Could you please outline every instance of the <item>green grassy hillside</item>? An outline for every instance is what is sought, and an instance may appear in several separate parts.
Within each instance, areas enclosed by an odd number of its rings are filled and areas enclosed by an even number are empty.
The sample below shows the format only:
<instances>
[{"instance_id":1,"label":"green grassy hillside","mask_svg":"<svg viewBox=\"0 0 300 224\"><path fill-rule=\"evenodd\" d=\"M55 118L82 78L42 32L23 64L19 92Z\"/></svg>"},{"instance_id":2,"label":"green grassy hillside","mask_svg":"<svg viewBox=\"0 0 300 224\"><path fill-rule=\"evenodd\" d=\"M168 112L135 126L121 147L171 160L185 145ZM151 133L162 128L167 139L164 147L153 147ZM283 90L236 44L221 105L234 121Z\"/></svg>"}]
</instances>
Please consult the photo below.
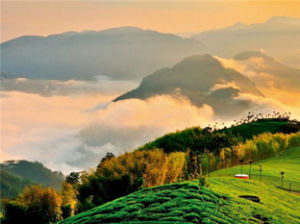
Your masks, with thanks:
<instances>
[{"instance_id":1,"label":"green grassy hillside","mask_svg":"<svg viewBox=\"0 0 300 224\"><path fill-rule=\"evenodd\" d=\"M266 119L263 121L256 121L238 125L228 128L221 129L211 133L199 127L187 128L187 129L170 133L158 138L153 141L147 143L138 149L143 150L157 148L163 149L165 152L180 151L185 151L190 148L193 151L197 151L205 148L211 151L219 147L229 147L236 144L238 140L241 141L246 139L250 139L254 136L267 132L274 134L275 133L294 133L300 131L300 123L298 122L282 121L274 119ZM226 137L217 135L217 133L222 133L226 134ZM242 138L234 138L239 135Z\"/></svg>"},{"instance_id":2,"label":"green grassy hillside","mask_svg":"<svg viewBox=\"0 0 300 224\"><path fill-rule=\"evenodd\" d=\"M294 147L296 148L291 148L274 157L261 161L252 164L251 173L252 180L253 179L269 185L273 185L277 187L281 187L281 173L283 170L284 174L283 186L285 189L289 189L289 184L291 184L292 191L300 192L300 147ZM211 176L234 176L234 174L241 173L241 166L236 166L231 168L218 170L212 173ZM243 166L243 173L249 174L249 164ZM262 165L262 169L261 176L259 169L260 169L259 165Z\"/></svg>"},{"instance_id":3,"label":"green grassy hillside","mask_svg":"<svg viewBox=\"0 0 300 224\"><path fill-rule=\"evenodd\" d=\"M272 181L264 181L260 182L259 179L245 180L238 179L231 177L235 173L239 173L239 167L231 168L213 172L208 179L209 187L199 189L197 180L189 182L178 183L150 188L138 191L126 196L74 216L61 222L63 224L73 224L118 223L271 223L273 224L300 223L300 196L281 189L275 186ZM264 176L269 177L277 176L283 168L286 173L286 181L292 181L297 182L300 176L299 171L300 166L299 162L300 148L293 148L275 157L267 160L261 161L264 171ZM238 197L242 195L252 195L260 198L260 203L254 202Z\"/></svg>"},{"instance_id":4,"label":"green grassy hillside","mask_svg":"<svg viewBox=\"0 0 300 224\"><path fill-rule=\"evenodd\" d=\"M211 187L198 189L197 182L179 183L151 188L139 191L79 214L60 223L69 224L123 223L263 223L262 220L268 221L264 223L300 223L300 197L291 194L277 188L253 181L247 181L231 178L215 178L213 177L209 180ZM237 196L246 194L253 194L261 198L261 203L252 202Z\"/></svg>"},{"instance_id":5,"label":"green grassy hillside","mask_svg":"<svg viewBox=\"0 0 300 224\"><path fill-rule=\"evenodd\" d=\"M248 123L239 125L229 128L220 130L219 132L224 133L229 133L229 132L235 135L239 135L243 137L244 138L249 139L253 137L254 135L258 135L265 132L276 133L280 132L285 133L291 133L296 132L300 130L300 123L298 122L290 122L271 119L265 119L265 121L253 122Z\"/></svg>"}]
</instances>

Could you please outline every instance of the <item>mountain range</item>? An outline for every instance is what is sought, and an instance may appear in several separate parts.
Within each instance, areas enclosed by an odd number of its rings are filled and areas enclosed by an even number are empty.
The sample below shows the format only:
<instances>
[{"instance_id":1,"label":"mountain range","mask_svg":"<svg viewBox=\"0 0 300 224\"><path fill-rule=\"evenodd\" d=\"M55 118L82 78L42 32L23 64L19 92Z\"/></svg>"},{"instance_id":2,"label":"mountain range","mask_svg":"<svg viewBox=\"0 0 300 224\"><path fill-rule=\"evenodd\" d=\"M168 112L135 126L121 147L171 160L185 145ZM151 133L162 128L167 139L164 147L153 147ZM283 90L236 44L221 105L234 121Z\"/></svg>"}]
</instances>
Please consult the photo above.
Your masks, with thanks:
<instances>
[{"instance_id":1,"label":"mountain range","mask_svg":"<svg viewBox=\"0 0 300 224\"><path fill-rule=\"evenodd\" d=\"M68 32L46 36L23 36L0 44L1 52L1 72L3 77L8 78L25 77L35 79L58 80L91 80L98 75L107 76L113 79L141 79L150 73L160 68L173 65L181 59L192 55L208 53L222 57L232 57L241 51L256 51L262 49L269 54L292 66L300 67L300 18L280 17L273 17L264 22L250 25L240 23L221 29L206 31L193 35L189 38L183 38L173 34L162 33L151 30L146 30L135 27L122 27L99 31Z\"/></svg>"},{"instance_id":2,"label":"mountain range","mask_svg":"<svg viewBox=\"0 0 300 224\"><path fill-rule=\"evenodd\" d=\"M246 24L238 23L232 26L220 29L202 32L191 37L204 43L209 46L212 54L224 57L232 57L239 52L251 50L257 50L264 49L269 54L274 56L284 62L295 66L300 67L300 18L282 17L273 17L263 23L251 24Z\"/></svg>"},{"instance_id":3,"label":"mountain range","mask_svg":"<svg viewBox=\"0 0 300 224\"><path fill-rule=\"evenodd\" d=\"M80 80L90 80L99 75L107 76L113 79L139 79L158 68L172 64L184 57L194 54L203 52L205 48L204 44L192 39L184 39L178 36L171 34L160 33L152 30L145 30L134 27L122 27L99 31L69 32L44 37L40 36L24 36L5 42L1 44L1 70L6 78L26 77L36 79L46 79L67 80L71 79Z\"/></svg>"}]
</instances>

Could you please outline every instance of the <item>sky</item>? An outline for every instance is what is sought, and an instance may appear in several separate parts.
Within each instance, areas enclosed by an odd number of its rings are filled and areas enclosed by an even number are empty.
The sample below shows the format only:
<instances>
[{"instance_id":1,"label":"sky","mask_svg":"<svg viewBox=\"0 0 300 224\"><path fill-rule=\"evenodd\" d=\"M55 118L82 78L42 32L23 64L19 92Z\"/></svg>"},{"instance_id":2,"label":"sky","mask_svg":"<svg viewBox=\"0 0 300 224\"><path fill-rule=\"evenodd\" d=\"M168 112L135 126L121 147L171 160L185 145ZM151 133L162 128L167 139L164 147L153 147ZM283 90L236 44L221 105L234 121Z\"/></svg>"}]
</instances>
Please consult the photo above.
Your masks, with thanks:
<instances>
[{"instance_id":1,"label":"sky","mask_svg":"<svg viewBox=\"0 0 300 224\"><path fill-rule=\"evenodd\" d=\"M29 1L25 0L13 1L1 1L1 42L24 35L46 35L68 31L99 30L115 27L128 26L134 26L170 33L187 34L224 27L240 22L248 24L262 22L273 16L283 16L300 17L300 1L262 1L258 2L254 1L160 1L53 1Z\"/></svg>"}]
</instances>

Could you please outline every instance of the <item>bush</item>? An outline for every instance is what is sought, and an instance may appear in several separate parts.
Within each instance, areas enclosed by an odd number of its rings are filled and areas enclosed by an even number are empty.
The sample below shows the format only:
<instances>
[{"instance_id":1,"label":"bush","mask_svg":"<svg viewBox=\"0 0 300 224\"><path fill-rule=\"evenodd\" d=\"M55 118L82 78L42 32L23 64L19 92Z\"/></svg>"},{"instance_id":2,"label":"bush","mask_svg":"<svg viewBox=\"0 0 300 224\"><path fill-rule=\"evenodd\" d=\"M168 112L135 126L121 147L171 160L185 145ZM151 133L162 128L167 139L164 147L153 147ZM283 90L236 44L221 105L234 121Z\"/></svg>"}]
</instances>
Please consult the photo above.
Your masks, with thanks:
<instances>
[{"instance_id":1,"label":"bush","mask_svg":"<svg viewBox=\"0 0 300 224\"><path fill-rule=\"evenodd\" d=\"M22 223L26 223L27 218L26 213L27 215L28 206L18 203L14 201L9 201L11 202L6 202L4 205L4 218L3 223L5 224Z\"/></svg>"},{"instance_id":2,"label":"bush","mask_svg":"<svg viewBox=\"0 0 300 224\"><path fill-rule=\"evenodd\" d=\"M257 161L271 157L281 152L282 151L292 147L300 146L300 132L296 133L290 134L275 133L277 134L264 133L254 137L254 138L246 141L246 142L238 144L235 148L234 146L235 161L239 161L240 158L246 161L252 160ZM235 165L234 163L230 165Z\"/></svg>"},{"instance_id":3,"label":"bush","mask_svg":"<svg viewBox=\"0 0 300 224\"><path fill-rule=\"evenodd\" d=\"M64 219L71 216L72 214L72 208L70 204L63 206L61 206L62 214L62 218Z\"/></svg>"},{"instance_id":4,"label":"bush","mask_svg":"<svg viewBox=\"0 0 300 224\"><path fill-rule=\"evenodd\" d=\"M293 147L300 146L300 132L298 132L294 134L291 134L288 140L288 147Z\"/></svg>"},{"instance_id":5,"label":"bush","mask_svg":"<svg viewBox=\"0 0 300 224\"><path fill-rule=\"evenodd\" d=\"M5 219L5 223L10 224L21 223L42 224L46 224L52 222L57 222L61 217L61 205L62 201L60 195L56 193L55 189L47 188L43 188L39 186L32 186L30 187L26 187L23 194L20 194L16 199L9 202L5 204L4 209Z\"/></svg>"},{"instance_id":6,"label":"bush","mask_svg":"<svg viewBox=\"0 0 300 224\"><path fill-rule=\"evenodd\" d=\"M207 181L207 180L206 176L201 175L198 179L199 181L199 186L202 187L208 187L209 185Z\"/></svg>"}]
</instances>

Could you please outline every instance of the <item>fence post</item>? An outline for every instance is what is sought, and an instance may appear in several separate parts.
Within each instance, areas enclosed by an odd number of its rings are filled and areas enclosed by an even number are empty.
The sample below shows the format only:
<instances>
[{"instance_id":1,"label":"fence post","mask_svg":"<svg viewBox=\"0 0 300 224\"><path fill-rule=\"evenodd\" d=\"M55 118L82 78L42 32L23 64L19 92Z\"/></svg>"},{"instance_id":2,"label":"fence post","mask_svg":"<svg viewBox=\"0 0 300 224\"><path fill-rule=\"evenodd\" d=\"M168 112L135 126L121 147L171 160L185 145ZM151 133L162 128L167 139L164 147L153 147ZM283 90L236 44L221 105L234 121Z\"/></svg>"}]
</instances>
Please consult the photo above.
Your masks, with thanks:
<instances>
[{"instance_id":1,"label":"fence post","mask_svg":"<svg viewBox=\"0 0 300 224\"><path fill-rule=\"evenodd\" d=\"M249 163L249 179L251 179L251 168L252 160L250 160Z\"/></svg>"},{"instance_id":2,"label":"fence post","mask_svg":"<svg viewBox=\"0 0 300 224\"><path fill-rule=\"evenodd\" d=\"M241 174L243 174L243 159L240 160L241 168Z\"/></svg>"},{"instance_id":3,"label":"fence post","mask_svg":"<svg viewBox=\"0 0 300 224\"><path fill-rule=\"evenodd\" d=\"M283 188L283 184L284 176L284 172L282 170L280 174L281 174L281 188Z\"/></svg>"}]
</instances>

